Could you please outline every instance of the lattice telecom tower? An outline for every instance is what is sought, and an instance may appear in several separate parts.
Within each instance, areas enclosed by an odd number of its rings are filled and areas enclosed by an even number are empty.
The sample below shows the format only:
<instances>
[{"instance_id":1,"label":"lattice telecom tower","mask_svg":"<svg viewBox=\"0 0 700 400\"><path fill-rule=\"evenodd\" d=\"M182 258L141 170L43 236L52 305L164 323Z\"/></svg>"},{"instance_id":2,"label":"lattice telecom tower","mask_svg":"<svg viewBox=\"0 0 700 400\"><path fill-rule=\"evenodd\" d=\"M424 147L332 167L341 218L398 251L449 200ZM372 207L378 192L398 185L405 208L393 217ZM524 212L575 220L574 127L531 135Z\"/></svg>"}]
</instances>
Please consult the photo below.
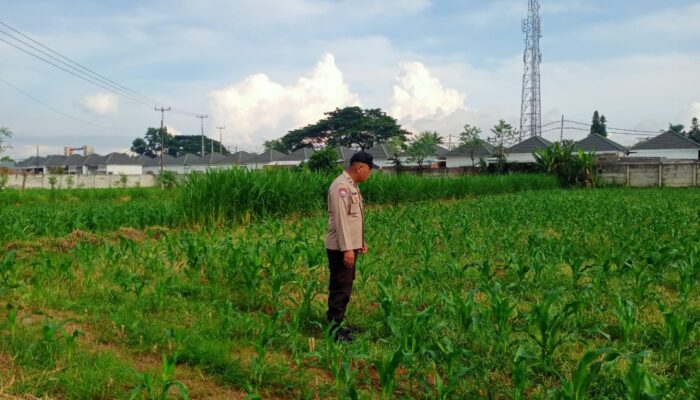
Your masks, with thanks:
<instances>
[{"instance_id":1,"label":"lattice telecom tower","mask_svg":"<svg viewBox=\"0 0 700 400\"><path fill-rule=\"evenodd\" d=\"M533 136L541 136L541 104L540 81L540 66L542 57L539 43L541 36L541 25L539 0L528 0L528 15L527 19L523 20L522 29L525 34L524 69L522 89L521 106L520 135L525 138Z\"/></svg>"}]
</instances>

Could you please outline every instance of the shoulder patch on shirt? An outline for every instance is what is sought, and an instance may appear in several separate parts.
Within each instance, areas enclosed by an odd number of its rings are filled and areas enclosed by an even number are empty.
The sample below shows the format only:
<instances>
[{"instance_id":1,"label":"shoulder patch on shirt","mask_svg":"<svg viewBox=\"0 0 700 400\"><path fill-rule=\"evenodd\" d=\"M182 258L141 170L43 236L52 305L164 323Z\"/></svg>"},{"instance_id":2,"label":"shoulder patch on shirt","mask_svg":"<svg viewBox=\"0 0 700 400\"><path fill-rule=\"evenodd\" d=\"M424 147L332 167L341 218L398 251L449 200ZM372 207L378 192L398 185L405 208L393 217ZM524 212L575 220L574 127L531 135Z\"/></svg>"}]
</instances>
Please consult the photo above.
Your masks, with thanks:
<instances>
[{"instance_id":1,"label":"shoulder patch on shirt","mask_svg":"<svg viewBox=\"0 0 700 400\"><path fill-rule=\"evenodd\" d=\"M341 198L345 198L347 197L349 193L347 189L343 187L341 187L338 192L338 193Z\"/></svg>"}]
</instances>

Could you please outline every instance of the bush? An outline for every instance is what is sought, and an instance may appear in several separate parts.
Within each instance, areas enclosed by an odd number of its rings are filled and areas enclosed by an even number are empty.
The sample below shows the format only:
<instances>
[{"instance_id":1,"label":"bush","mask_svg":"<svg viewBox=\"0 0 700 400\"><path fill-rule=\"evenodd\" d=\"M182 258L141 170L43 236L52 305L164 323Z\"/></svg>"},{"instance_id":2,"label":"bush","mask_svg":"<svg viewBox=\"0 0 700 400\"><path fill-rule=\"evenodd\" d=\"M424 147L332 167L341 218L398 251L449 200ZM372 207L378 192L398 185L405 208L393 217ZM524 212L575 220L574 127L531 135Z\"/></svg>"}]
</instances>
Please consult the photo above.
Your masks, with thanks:
<instances>
[{"instance_id":1,"label":"bush","mask_svg":"<svg viewBox=\"0 0 700 400\"><path fill-rule=\"evenodd\" d=\"M566 187L591 187L595 186L596 178L595 162L593 153L586 153L579 149L578 153L574 153L574 144L568 144L561 146L558 142L545 148L539 149L533 152L537 164L541 171L550 174L556 175L561 186Z\"/></svg>"},{"instance_id":2,"label":"bush","mask_svg":"<svg viewBox=\"0 0 700 400\"><path fill-rule=\"evenodd\" d=\"M308 166L311 171L318 172L331 173L336 171L338 164L338 155L333 147L329 147L322 150L320 150L312 154L308 162Z\"/></svg>"}]
</instances>

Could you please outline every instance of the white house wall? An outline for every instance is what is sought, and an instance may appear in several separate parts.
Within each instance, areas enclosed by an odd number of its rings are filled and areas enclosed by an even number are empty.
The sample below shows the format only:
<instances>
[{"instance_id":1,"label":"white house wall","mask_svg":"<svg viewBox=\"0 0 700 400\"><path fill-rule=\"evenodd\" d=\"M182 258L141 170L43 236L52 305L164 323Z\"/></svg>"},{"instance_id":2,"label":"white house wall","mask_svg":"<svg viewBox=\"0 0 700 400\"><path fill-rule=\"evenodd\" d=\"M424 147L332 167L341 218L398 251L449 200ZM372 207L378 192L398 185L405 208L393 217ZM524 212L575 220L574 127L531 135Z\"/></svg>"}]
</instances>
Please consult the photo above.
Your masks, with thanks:
<instances>
[{"instance_id":1,"label":"white house wall","mask_svg":"<svg viewBox=\"0 0 700 400\"><path fill-rule=\"evenodd\" d=\"M142 175L142 165L118 165L107 165L106 170L107 174L111 174L138 175Z\"/></svg>"},{"instance_id":2,"label":"white house wall","mask_svg":"<svg viewBox=\"0 0 700 400\"><path fill-rule=\"evenodd\" d=\"M449 168L464 167L479 166L479 157L474 157L474 160L472 161L471 157L463 156L465 157L446 157L446 167ZM488 160L485 161L488 163Z\"/></svg>"},{"instance_id":3,"label":"white house wall","mask_svg":"<svg viewBox=\"0 0 700 400\"><path fill-rule=\"evenodd\" d=\"M629 157L661 157L669 159L700 159L700 149L666 149L662 150L660 149L658 150L632 150L632 153L630 153Z\"/></svg>"},{"instance_id":4,"label":"white house wall","mask_svg":"<svg viewBox=\"0 0 700 400\"><path fill-rule=\"evenodd\" d=\"M512 154L507 154L507 158L506 156L508 162L525 163L534 163L535 159L532 153L514 153Z\"/></svg>"}]
</instances>

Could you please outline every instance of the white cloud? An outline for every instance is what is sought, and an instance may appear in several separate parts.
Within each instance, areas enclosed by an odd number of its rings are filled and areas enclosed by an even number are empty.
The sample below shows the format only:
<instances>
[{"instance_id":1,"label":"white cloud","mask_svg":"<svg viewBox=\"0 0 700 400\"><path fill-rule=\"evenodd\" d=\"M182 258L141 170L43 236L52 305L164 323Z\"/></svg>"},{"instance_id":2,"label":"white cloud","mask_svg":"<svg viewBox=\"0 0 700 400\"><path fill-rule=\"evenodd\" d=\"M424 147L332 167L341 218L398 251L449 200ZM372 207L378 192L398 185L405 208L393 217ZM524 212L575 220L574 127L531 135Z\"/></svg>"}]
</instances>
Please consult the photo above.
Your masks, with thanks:
<instances>
[{"instance_id":1,"label":"white cloud","mask_svg":"<svg viewBox=\"0 0 700 400\"><path fill-rule=\"evenodd\" d=\"M210 106L215 124L226 126L224 141L233 141L244 145L259 144L265 140L278 138L290 130L315 122L323 117L323 113L343 106L360 105L359 97L351 92L335 62L333 54L324 54L309 77L301 77L294 85L288 86L272 81L263 73L251 75L241 82L210 93Z\"/></svg>"},{"instance_id":2,"label":"white cloud","mask_svg":"<svg viewBox=\"0 0 700 400\"><path fill-rule=\"evenodd\" d=\"M96 93L98 94L85 96L80 100L79 104L86 110L99 115L103 115L116 113L118 111L119 101L118 97L116 95L109 93Z\"/></svg>"},{"instance_id":3,"label":"white cloud","mask_svg":"<svg viewBox=\"0 0 700 400\"><path fill-rule=\"evenodd\" d=\"M429 117L434 117L446 115L464 107L464 95L453 89L445 88L440 81L431 74L427 67L417 61L401 64L402 71L393 88L393 96L390 114L398 119L409 118L413 120Z\"/></svg>"}]
</instances>

